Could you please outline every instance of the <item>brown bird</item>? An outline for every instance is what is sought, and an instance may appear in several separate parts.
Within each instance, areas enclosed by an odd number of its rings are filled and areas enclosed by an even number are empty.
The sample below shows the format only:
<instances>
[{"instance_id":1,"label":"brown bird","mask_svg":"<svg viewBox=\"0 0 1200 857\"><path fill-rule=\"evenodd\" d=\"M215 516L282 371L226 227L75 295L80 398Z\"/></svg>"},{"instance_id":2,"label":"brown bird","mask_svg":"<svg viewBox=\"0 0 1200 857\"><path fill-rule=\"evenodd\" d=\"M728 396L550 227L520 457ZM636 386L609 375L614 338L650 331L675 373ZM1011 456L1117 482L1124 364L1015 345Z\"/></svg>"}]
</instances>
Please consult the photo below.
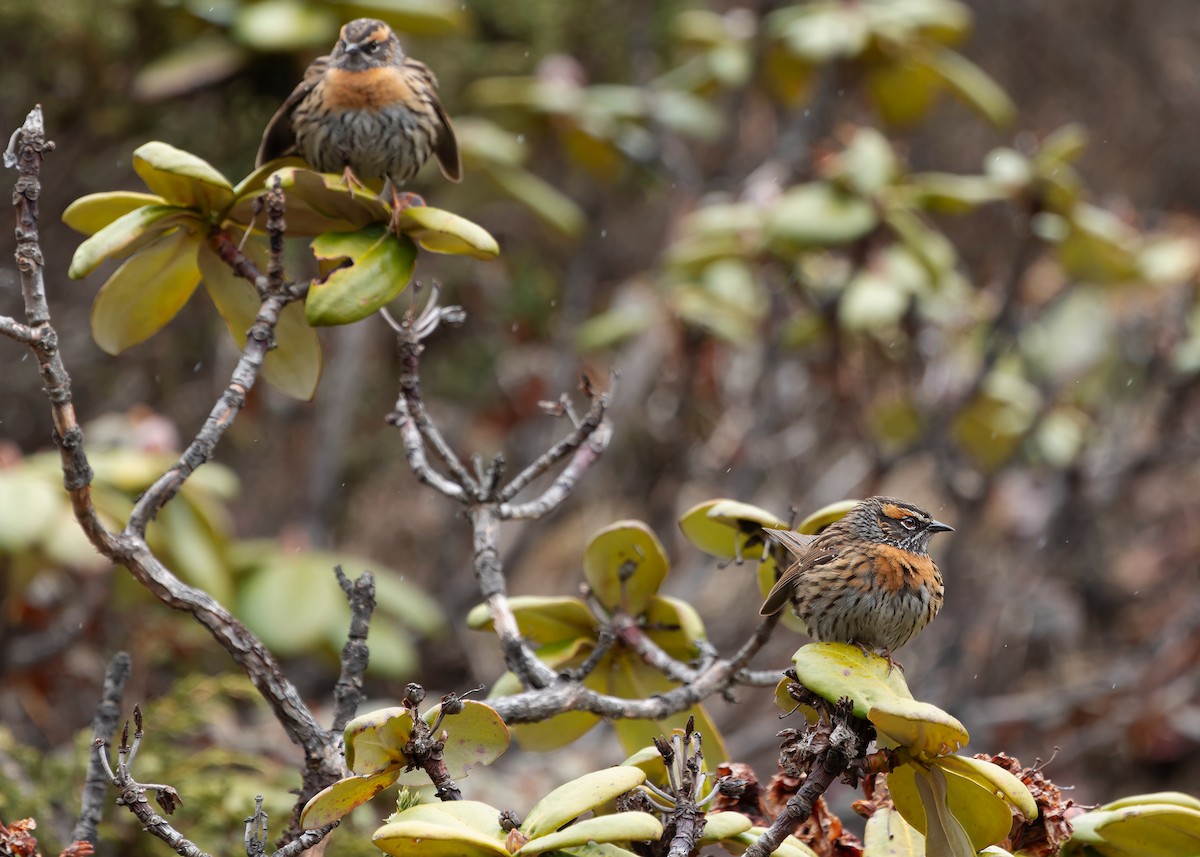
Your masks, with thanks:
<instances>
[{"instance_id":1,"label":"brown bird","mask_svg":"<svg viewBox=\"0 0 1200 857\"><path fill-rule=\"evenodd\" d=\"M257 166L279 157L298 156L319 172L342 172L348 184L385 179L396 209L405 207L396 188L414 176L433 153L445 177L456 182L461 179L461 163L454 129L439 100L435 75L425 64L406 56L391 27L378 19L359 18L344 25L331 54L317 58L307 69L303 79L267 124L256 160Z\"/></svg>"},{"instance_id":2,"label":"brown bird","mask_svg":"<svg viewBox=\"0 0 1200 857\"><path fill-rule=\"evenodd\" d=\"M814 537L783 530L764 530L768 536L784 546L798 558L773 586L759 613L773 615L790 602L814 639L854 643L865 651L874 650L895 664L890 654L907 643L935 617L943 604L943 580L937 565L928 554L929 541L935 533L954 530L914 504L888 497L873 497L855 506L849 513Z\"/></svg>"}]
</instances>

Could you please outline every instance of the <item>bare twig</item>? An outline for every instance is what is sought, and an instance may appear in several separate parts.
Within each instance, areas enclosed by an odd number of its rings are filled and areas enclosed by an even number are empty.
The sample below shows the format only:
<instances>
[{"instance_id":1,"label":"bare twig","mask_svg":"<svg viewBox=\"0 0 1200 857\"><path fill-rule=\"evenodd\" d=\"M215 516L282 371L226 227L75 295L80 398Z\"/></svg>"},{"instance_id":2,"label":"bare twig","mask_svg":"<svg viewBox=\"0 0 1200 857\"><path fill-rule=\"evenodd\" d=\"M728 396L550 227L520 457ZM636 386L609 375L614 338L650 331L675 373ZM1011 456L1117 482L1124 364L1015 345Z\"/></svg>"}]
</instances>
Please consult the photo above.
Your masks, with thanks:
<instances>
[{"instance_id":1,"label":"bare twig","mask_svg":"<svg viewBox=\"0 0 1200 857\"><path fill-rule=\"evenodd\" d=\"M340 674L334 690L335 707L332 728L333 732L340 732L354 716L363 698L363 679L369 660L369 650L366 642L372 615L376 605L374 578L370 572L365 572L352 582L344 573L340 565L334 569L340 586L345 594L351 610L351 619L347 640L342 649Z\"/></svg>"},{"instance_id":2,"label":"bare twig","mask_svg":"<svg viewBox=\"0 0 1200 857\"><path fill-rule=\"evenodd\" d=\"M297 297L285 288L281 272L283 195L277 184L267 193L268 229L271 252L267 278L267 290L254 323L248 332L245 346L223 394L211 411L203 426L176 463L147 489L134 507L125 530L126 534L143 539L148 525L167 502L175 496L192 473L209 460L219 442L245 403L247 395L255 384L268 351L274 347L274 335L282 310Z\"/></svg>"},{"instance_id":3,"label":"bare twig","mask_svg":"<svg viewBox=\"0 0 1200 857\"><path fill-rule=\"evenodd\" d=\"M105 673L102 694L93 719L93 732L96 744L105 744L110 742L120 718L120 701L131 670L131 657L125 652L119 652L110 660ZM80 816L71 836L76 842L81 840L96 844L98 840L98 826L102 817L105 794L109 780L97 754L89 757L88 771L82 795Z\"/></svg>"}]
</instances>

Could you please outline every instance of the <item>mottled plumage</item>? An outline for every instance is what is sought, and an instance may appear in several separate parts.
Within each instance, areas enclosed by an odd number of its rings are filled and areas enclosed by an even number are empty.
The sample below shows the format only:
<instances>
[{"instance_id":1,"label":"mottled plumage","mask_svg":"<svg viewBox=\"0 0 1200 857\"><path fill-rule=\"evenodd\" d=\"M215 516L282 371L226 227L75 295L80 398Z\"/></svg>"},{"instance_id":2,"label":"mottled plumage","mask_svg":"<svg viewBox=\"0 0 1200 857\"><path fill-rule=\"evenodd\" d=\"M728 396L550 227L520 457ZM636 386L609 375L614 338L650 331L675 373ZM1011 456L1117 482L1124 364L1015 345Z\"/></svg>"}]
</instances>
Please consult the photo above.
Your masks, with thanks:
<instances>
[{"instance_id":1,"label":"mottled plumage","mask_svg":"<svg viewBox=\"0 0 1200 857\"><path fill-rule=\"evenodd\" d=\"M788 531L766 530L767 535L787 548L798 560L778 579L761 608L762 615L775 614L789 602L816 640L850 642L889 653L903 646L935 617L943 604L943 581L938 567L928 555L928 545L933 533L953 530L913 504L887 497L873 497L861 503L814 538Z\"/></svg>"},{"instance_id":2,"label":"mottled plumage","mask_svg":"<svg viewBox=\"0 0 1200 857\"><path fill-rule=\"evenodd\" d=\"M405 55L393 31L382 21L363 18L346 23L331 54L317 58L307 69L303 79L275 114L265 130L256 161L259 166L272 159L294 154L320 172L350 172L360 181L390 179L394 187L412 178L433 154L445 176L455 182L461 179L461 164L453 127L438 99L436 77L427 66Z\"/></svg>"}]
</instances>

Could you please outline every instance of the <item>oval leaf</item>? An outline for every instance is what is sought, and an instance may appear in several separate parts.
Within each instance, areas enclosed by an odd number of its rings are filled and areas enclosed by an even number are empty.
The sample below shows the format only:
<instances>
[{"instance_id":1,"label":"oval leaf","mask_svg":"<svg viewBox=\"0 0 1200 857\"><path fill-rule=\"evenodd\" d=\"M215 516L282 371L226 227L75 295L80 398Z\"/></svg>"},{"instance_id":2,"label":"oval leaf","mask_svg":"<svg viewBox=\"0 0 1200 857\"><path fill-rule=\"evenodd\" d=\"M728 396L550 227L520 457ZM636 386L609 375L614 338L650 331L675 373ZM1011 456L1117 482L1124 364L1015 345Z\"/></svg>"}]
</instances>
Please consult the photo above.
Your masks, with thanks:
<instances>
[{"instance_id":1,"label":"oval leaf","mask_svg":"<svg viewBox=\"0 0 1200 857\"><path fill-rule=\"evenodd\" d=\"M416 248L408 237L397 237L383 224L376 224L352 233L330 233L320 236L312 242L313 252L321 259L351 259L352 265L334 271L325 281L310 288L305 304L306 319L311 326L322 326L352 323L373 314L403 291L411 278L415 266Z\"/></svg>"},{"instance_id":2,"label":"oval leaf","mask_svg":"<svg viewBox=\"0 0 1200 857\"><path fill-rule=\"evenodd\" d=\"M228 180L203 159L163 142L153 141L139 147L133 154L133 167L149 188L170 203L197 209L205 213L221 211L234 200L233 188Z\"/></svg>"},{"instance_id":3,"label":"oval leaf","mask_svg":"<svg viewBox=\"0 0 1200 857\"><path fill-rule=\"evenodd\" d=\"M789 245L810 246L822 246L843 244L856 240L873 230L879 221L874 208L867 200L844 193L825 182L816 182L797 186L783 194L769 220L767 230L769 240Z\"/></svg>"},{"instance_id":4,"label":"oval leaf","mask_svg":"<svg viewBox=\"0 0 1200 857\"><path fill-rule=\"evenodd\" d=\"M926 759L951 754L961 748L970 739L967 731L959 721L941 709L931 704L901 697L880 700L868 711L868 718L880 733L908 750L915 758Z\"/></svg>"},{"instance_id":5,"label":"oval leaf","mask_svg":"<svg viewBox=\"0 0 1200 857\"><path fill-rule=\"evenodd\" d=\"M866 655L856 646L845 643L828 642L806 644L795 653L792 660L801 683L812 692L833 703L846 696L853 700L855 716L866 719L870 710L874 707L901 700L913 700L901 671L892 669L886 660L876 655Z\"/></svg>"},{"instance_id":6,"label":"oval leaf","mask_svg":"<svg viewBox=\"0 0 1200 857\"><path fill-rule=\"evenodd\" d=\"M807 516L796 528L798 532L808 535L814 535L820 533L824 528L841 519L862 501L851 499L829 504Z\"/></svg>"},{"instance_id":7,"label":"oval leaf","mask_svg":"<svg viewBox=\"0 0 1200 857\"><path fill-rule=\"evenodd\" d=\"M87 195L72 202L62 214L62 221L73 229L87 235L92 235L116 220L140 208L165 204L161 197L152 194L123 191L98 193Z\"/></svg>"},{"instance_id":8,"label":"oval leaf","mask_svg":"<svg viewBox=\"0 0 1200 857\"><path fill-rule=\"evenodd\" d=\"M325 788L312 797L302 810L301 823L302 829L312 829L322 827L340 819L357 807L367 802L381 791L394 783L396 779L396 773L392 771L369 777L348 777Z\"/></svg>"},{"instance_id":9,"label":"oval leaf","mask_svg":"<svg viewBox=\"0 0 1200 857\"><path fill-rule=\"evenodd\" d=\"M490 260L499 255L499 247L494 237L484 229L471 221L444 210L422 206L411 206L400 211L396 216L397 225L402 232L408 235L423 248L432 252L454 255L465 255L484 260Z\"/></svg>"},{"instance_id":10,"label":"oval leaf","mask_svg":"<svg viewBox=\"0 0 1200 857\"><path fill-rule=\"evenodd\" d=\"M598 816L580 821L565 828L532 838L514 854L537 854L584 845L590 842L601 843L628 841L656 840L662 836L663 828L660 821L648 813L637 811L630 811Z\"/></svg>"},{"instance_id":11,"label":"oval leaf","mask_svg":"<svg viewBox=\"0 0 1200 857\"><path fill-rule=\"evenodd\" d=\"M521 826L521 830L532 839L549 834L580 815L630 790L644 781L645 773L636 767L619 766L589 773L551 791L532 808Z\"/></svg>"},{"instance_id":12,"label":"oval leaf","mask_svg":"<svg viewBox=\"0 0 1200 857\"><path fill-rule=\"evenodd\" d=\"M397 706L376 710L355 718L345 727L344 734L346 765L353 773L361 775L373 775L408 763L403 750L411 735L413 721L410 710Z\"/></svg>"},{"instance_id":13,"label":"oval leaf","mask_svg":"<svg viewBox=\"0 0 1200 857\"><path fill-rule=\"evenodd\" d=\"M506 751L510 742L509 729L495 709L484 703L473 700L464 700L462 712L444 717L441 727L448 735L444 748L443 758L450 778L465 778L474 767L490 764ZM429 780L424 771L418 770L401 775L400 782L404 785L425 785ZM432 707L423 715L423 719L432 726L441 710L440 704Z\"/></svg>"},{"instance_id":14,"label":"oval leaf","mask_svg":"<svg viewBox=\"0 0 1200 857\"><path fill-rule=\"evenodd\" d=\"M646 609L650 597L656 593L668 570L668 561L663 548L657 537L647 525L639 521L619 521L597 532L591 539L586 547L583 561L584 573L598 600L609 609L621 608L631 616L638 616Z\"/></svg>"},{"instance_id":15,"label":"oval leaf","mask_svg":"<svg viewBox=\"0 0 1200 857\"><path fill-rule=\"evenodd\" d=\"M514 596L508 599L509 606L515 616L520 634L532 642L542 645L557 643L582 637L594 640L598 631L597 619L580 599L568 597ZM480 604L471 610L467 618L468 627L477 630L493 630L493 624L486 604Z\"/></svg>"},{"instance_id":16,"label":"oval leaf","mask_svg":"<svg viewBox=\"0 0 1200 857\"><path fill-rule=\"evenodd\" d=\"M200 280L197 254L203 238L188 232L180 231L159 238L120 266L98 292L91 310L91 328L94 339L106 353L114 355L147 339L167 324L190 298Z\"/></svg>"},{"instance_id":17,"label":"oval leaf","mask_svg":"<svg viewBox=\"0 0 1200 857\"><path fill-rule=\"evenodd\" d=\"M926 836L930 854L973 855L983 848L1004 840L1012 827L1012 815L1007 803L974 781L945 772L939 765L928 768L919 765L905 764L888 773L887 783L897 811L917 831ZM969 850L958 851L965 844ZM945 850L935 852L939 845Z\"/></svg>"},{"instance_id":18,"label":"oval leaf","mask_svg":"<svg viewBox=\"0 0 1200 857\"><path fill-rule=\"evenodd\" d=\"M788 525L764 509L734 500L720 499L701 503L684 513L679 520L680 529L690 541L706 553L740 561L745 558L754 560L762 558L764 543L762 528L786 529Z\"/></svg>"},{"instance_id":19,"label":"oval leaf","mask_svg":"<svg viewBox=\"0 0 1200 857\"><path fill-rule=\"evenodd\" d=\"M275 329L275 348L267 353L263 367L263 374L267 381L288 395L303 400L309 400L314 396L320 378L323 360L317 332L306 323L303 305L292 303L283 309ZM200 249L199 264L206 290L239 348L244 346L249 328L253 325L261 305L256 289L246 280L238 276L205 244ZM250 240L243 249L265 271L266 255L261 246Z\"/></svg>"},{"instance_id":20,"label":"oval leaf","mask_svg":"<svg viewBox=\"0 0 1200 857\"><path fill-rule=\"evenodd\" d=\"M160 205L149 205L139 207L117 218L84 241L75 251L68 272L70 279L80 279L90 273L105 260L129 256L160 237L167 231L189 222L196 223L194 212L176 206Z\"/></svg>"}]
</instances>

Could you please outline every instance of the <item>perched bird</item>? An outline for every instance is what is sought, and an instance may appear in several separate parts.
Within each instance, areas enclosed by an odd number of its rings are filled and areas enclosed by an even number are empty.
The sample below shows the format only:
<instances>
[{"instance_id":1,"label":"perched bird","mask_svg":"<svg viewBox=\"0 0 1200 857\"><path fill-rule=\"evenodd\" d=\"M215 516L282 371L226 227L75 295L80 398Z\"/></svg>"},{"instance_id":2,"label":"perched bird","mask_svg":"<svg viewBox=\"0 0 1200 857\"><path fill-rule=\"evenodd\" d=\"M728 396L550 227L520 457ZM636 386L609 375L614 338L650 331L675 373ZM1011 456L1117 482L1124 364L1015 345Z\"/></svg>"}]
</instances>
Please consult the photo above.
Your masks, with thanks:
<instances>
[{"instance_id":1,"label":"perched bird","mask_svg":"<svg viewBox=\"0 0 1200 857\"><path fill-rule=\"evenodd\" d=\"M435 75L425 64L406 56L391 27L377 19L359 18L344 25L330 55L319 57L307 68L303 79L267 124L256 160L257 167L278 157L298 156L319 172L342 172L351 188L362 181L386 179L396 208L403 207L397 186L412 178L433 153L445 177L457 182L461 177L461 163L454 129L439 100Z\"/></svg>"},{"instance_id":2,"label":"perched bird","mask_svg":"<svg viewBox=\"0 0 1200 857\"><path fill-rule=\"evenodd\" d=\"M849 513L815 537L782 530L764 530L769 537L783 545L798 558L777 581L759 611L766 616L780 611L789 601L813 637L821 641L850 642L883 655L894 665L891 653L908 642L936 616L943 604L943 579L936 564L927 553L930 540L935 533L954 530L915 505L890 497L872 497L855 506Z\"/></svg>"}]
</instances>

